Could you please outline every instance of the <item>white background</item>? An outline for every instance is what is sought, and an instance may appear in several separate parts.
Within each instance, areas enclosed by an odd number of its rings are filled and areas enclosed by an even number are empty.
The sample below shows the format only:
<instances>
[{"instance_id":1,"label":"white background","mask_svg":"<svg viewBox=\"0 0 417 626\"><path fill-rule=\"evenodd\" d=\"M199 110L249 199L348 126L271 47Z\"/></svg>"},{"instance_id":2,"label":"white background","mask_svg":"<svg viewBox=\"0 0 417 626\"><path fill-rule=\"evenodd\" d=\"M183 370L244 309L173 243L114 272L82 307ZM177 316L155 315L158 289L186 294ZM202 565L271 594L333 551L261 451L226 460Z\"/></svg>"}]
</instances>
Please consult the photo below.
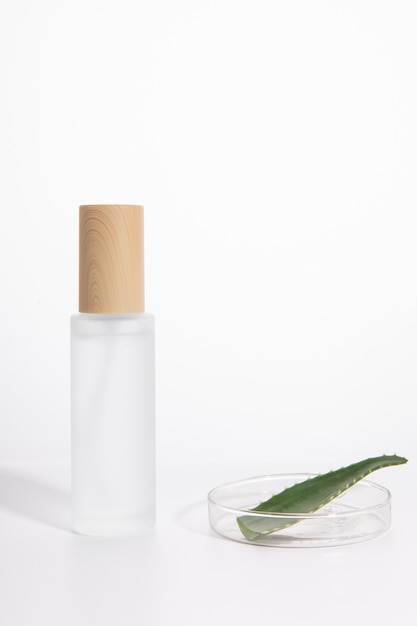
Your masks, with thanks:
<instances>
[{"instance_id":1,"label":"white background","mask_svg":"<svg viewBox=\"0 0 417 626\"><path fill-rule=\"evenodd\" d=\"M301 446L348 461L370 453L412 453L417 407L416 171L417 167L416 9L413 2L240 2L26 1L2 2L0 6L1 86L0 292L2 325L0 458L4 463L69 459L68 316L77 310L78 205L82 203L143 203L146 211L147 307L157 318L158 454L160 461L209 461L269 459L272 466L289 448L293 457Z\"/></svg>"},{"instance_id":2,"label":"white background","mask_svg":"<svg viewBox=\"0 0 417 626\"><path fill-rule=\"evenodd\" d=\"M0 0L0 303L1 327L0 465L70 463L69 377L69 316L77 310L78 250L78 205L90 203L140 203L145 205L147 310L157 315L157 449L160 472L180 464L192 474L206 467L200 498L213 483L249 474L282 471L319 471L378 454L396 452L415 459L417 406L416 171L417 161L416 6L413 1L350 0L249 1ZM413 465L391 471L410 478Z\"/></svg>"}]
</instances>

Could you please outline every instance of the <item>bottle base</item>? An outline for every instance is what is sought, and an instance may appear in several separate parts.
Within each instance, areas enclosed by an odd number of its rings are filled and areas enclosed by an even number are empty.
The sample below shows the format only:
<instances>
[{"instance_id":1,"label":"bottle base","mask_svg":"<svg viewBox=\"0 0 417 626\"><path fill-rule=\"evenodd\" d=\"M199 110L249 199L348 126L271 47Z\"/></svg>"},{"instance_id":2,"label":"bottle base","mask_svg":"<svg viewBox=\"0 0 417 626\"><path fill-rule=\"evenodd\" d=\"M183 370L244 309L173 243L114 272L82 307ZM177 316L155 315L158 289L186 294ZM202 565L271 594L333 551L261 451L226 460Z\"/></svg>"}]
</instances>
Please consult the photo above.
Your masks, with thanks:
<instances>
[{"instance_id":1,"label":"bottle base","mask_svg":"<svg viewBox=\"0 0 417 626\"><path fill-rule=\"evenodd\" d=\"M155 524L155 520L122 520L104 522L96 519L84 519L72 523L72 531L76 534L101 537L130 537L143 535L151 531Z\"/></svg>"}]
</instances>

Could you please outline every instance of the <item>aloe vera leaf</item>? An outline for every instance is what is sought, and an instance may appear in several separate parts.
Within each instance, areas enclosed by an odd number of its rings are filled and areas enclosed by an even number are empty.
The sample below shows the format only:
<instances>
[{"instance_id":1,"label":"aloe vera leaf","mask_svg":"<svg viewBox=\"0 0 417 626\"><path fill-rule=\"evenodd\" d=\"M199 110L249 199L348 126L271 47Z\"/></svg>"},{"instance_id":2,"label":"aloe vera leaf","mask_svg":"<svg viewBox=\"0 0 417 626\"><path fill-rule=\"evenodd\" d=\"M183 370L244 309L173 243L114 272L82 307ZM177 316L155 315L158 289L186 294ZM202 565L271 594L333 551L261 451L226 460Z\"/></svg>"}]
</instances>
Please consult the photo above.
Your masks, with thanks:
<instances>
[{"instance_id":1,"label":"aloe vera leaf","mask_svg":"<svg viewBox=\"0 0 417 626\"><path fill-rule=\"evenodd\" d=\"M252 511L283 514L287 513L304 514L312 513L324 506L356 483L375 470L394 465L406 464L407 459L394 455L390 456L384 455L378 457L370 458L336 470L307 479L288 488L252 509ZM300 521L300 519L280 516L275 519L271 517L244 515L236 520L241 531L248 540L253 541L263 536L279 531Z\"/></svg>"}]
</instances>

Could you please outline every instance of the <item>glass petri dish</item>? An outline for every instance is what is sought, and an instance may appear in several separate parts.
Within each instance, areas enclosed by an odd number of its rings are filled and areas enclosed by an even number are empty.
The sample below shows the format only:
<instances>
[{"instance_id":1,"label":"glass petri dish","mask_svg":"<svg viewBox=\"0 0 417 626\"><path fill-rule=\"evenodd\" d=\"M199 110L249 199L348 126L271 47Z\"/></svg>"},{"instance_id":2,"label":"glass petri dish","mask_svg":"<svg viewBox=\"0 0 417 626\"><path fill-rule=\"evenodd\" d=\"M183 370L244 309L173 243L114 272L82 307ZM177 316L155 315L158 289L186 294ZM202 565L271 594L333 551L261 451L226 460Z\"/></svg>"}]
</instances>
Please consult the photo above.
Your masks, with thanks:
<instances>
[{"instance_id":1,"label":"glass petri dish","mask_svg":"<svg viewBox=\"0 0 417 626\"><path fill-rule=\"evenodd\" d=\"M284 474L256 477L216 487L208 493L209 522L212 528L217 534L232 540L255 545L288 548L324 547L363 542L380 536L389 530L391 518L391 494L386 488L368 480L362 480L316 512L307 514L270 513L256 512L251 509L293 484L314 476L314 474ZM252 540L245 537L239 527L238 520L243 517L247 521L249 516L251 522L264 526L263 519L271 529L275 524L282 529Z\"/></svg>"}]
</instances>

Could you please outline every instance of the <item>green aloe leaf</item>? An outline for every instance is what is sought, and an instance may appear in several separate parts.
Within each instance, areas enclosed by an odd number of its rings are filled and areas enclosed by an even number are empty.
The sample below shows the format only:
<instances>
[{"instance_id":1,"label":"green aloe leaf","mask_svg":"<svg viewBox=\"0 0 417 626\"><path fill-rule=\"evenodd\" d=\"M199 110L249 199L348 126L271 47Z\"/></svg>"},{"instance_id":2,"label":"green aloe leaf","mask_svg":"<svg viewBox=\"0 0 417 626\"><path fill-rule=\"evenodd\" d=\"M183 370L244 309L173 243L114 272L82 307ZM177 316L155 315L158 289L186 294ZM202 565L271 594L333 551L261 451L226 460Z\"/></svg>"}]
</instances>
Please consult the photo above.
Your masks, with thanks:
<instances>
[{"instance_id":1,"label":"green aloe leaf","mask_svg":"<svg viewBox=\"0 0 417 626\"><path fill-rule=\"evenodd\" d=\"M279 531L302 520L289 517L281 517L282 513L307 514L317 511L356 483L375 470L394 465L406 464L407 459L394 455L390 456L384 455L367 459L325 474L319 475L296 484L288 488L252 509L251 511L280 514L278 518L247 515L241 516L236 520L241 531L248 540L253 541L263 536Z\"/></svg>"}]
</instances>

